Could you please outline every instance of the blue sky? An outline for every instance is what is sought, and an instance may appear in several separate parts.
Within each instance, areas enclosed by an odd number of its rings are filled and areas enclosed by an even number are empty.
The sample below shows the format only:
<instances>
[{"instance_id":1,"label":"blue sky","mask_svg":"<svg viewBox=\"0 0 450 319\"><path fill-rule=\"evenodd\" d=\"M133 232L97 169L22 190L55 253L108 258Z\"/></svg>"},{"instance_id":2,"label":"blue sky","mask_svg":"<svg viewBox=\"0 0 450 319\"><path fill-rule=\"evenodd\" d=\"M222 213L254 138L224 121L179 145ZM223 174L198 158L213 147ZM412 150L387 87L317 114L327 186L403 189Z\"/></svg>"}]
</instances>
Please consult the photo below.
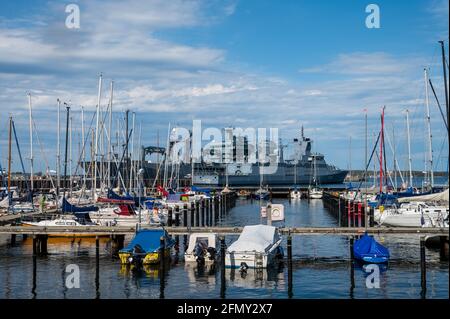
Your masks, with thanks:
<instances>
[{"instance_id":1,"label":"blue sky","mask_svg":"<svg viewBox=\"0 0 450 319\"><path fill-rule=\"evenodd\" d=\"M115 117L123 117L120 112L128 108L137 113L137 123L143 123L143 144L155 144L157 131L163 140L169 122L189 127L194 119L201 119L205 126L278 127L283 138L293 138L303 123L306 133L314 139L316 150L324 153L329 162L343 168L349 165L349 140L352 136L352 168L362 168L364 161L364 109L368 110L370 135L379 129L379 113L382 105L386 105L386 123L389 134L396 130L396 147L401 168L406 169L404 109L410 109L415 169L423 170L425 146L423 67L428 67L441 102L444 103L440 51L437 41L448 38L448 0L377 1L345 0L299 1L214 0L90 1L18 1L3 2L0 6L0 107L3 112L0 119L0 158L2 165L6 166L7 114L12 112L17 124L24 157L28 157L27 92L32 92L35 119L43 151L36 145L36 160L44 170L44 153L50 166L54 168L55 146L56 99L71 102L73 108L74 142L76 146L80 127L80 104L91 112L95 109L98 76L102 71L105 79L102 103L106 107L109 81L115 80ZM445 130L433 97L430 92L430 101L436 169L445 169L448 156ZM78 3L81 13L81 27L78 31L65 28L65 6L70 3ZM381 12L381 29L366 29L366 6L371 3L379 4ZM20 168L17 159L13 167Z\"/></svg>"}]
</instances>

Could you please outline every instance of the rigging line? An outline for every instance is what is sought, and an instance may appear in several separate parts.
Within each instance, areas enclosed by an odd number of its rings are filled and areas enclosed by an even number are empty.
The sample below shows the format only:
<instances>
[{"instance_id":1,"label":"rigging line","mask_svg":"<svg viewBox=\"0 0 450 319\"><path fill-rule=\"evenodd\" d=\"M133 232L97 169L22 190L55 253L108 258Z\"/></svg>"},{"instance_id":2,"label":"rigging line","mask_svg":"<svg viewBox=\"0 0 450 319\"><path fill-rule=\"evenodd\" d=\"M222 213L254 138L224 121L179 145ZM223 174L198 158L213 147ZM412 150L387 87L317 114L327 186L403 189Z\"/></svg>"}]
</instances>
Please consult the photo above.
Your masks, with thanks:
<instances>
[{"instance_id":1,"label":"rigging line","mask_svg":"<svg viewBox=\"0 0 450 319\"><path fill-rule=\"evenodd\" d=\"M365 168L363 177L360 182L357 189L359 189L360 190L362 183L366 178L366 172L368 172L369 167L372 160L373 156L375 152L380 139L381 134L381 130L378 135L378 137L376 141L370 157L368 163L366 163L366 170ZM355 192L355 195L354 200L355 200L357 195Z\"/></svg>"},{"instance_id":2,"label":"rigging line","mask_svg":"<svg viewBox=\"0 0 450 319\"><path fill-rule=\"evenodd\" d=\"M429 83L430 85L435 98L440 111L442 117L445 125L448 131L448 124L446 120L445 116L442 110L439 100L437 96L433 85L431 81L431 79L429 79Z\"/></svg>"},{"instance_id":3,"label":"rigging line","mask_svg":"<svg viewBox=\"0 0 450 319\"><path fill-rule=\"evenodd\" d=\"M39 136L37 129L36 124L33 118L33 125L35 134L40 148L41 153L45 162L47 167L46 167L49 172L50 168L49 163L48 161L43 150L42 144L40 139ZM55 185L52 177L51 174L49 174L51 183L53 188L55 189Z\"/></svg>"},{"instance_id":4,"label":"rigging line","mask_svg":"<svg viewBox=\"0 0 450 319\"><path fill-rule=\"evenodd\" d=\"M82 160L82 156L86 150L85 150L87 142L88 138L89 140L91 130L93 126L94 118L95 120L96 113L94 112L87 132L88 132L85 137L85 141L83 142L83 146L79 155L79 157L77 163L78 163L75 169L74 175L76 175L80 166L81 160Z\"/></svg>"},{"instance_id":5,"label":"rigging line","mask_svg":"<svg viewBox=\"0 0 450 319\"><path fill-rule=\"evenodd\" d=\"M14 120L12 120L12 126L16 143L17 148L19 156L22 169L24 175L26 175L25 167L23 161L21 153L19 144L18 139L16 132ZM26 183L27 190L28 194L30 190L29 184L27 183Z\"/></svg>"}]
</instances>

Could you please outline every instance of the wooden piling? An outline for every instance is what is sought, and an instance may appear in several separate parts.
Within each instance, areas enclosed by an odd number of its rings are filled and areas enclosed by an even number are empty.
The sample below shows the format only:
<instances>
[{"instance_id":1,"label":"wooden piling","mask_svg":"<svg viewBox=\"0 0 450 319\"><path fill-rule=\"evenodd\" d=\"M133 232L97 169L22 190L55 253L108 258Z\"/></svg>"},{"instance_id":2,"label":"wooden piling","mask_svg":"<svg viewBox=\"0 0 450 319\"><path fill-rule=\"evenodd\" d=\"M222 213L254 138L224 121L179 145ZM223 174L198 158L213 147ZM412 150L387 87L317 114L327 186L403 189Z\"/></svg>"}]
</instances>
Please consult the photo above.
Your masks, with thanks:
<instances>
[{"instance_id":1,"label":"wooden piling","mask_svg":"<svg viewBox=\"0 0 450 319\"><path fill-rule=\"evenodd\" d=\"M14 246L16 243L16 234L11 234L10 243L11 246Z\"/></svg>"},{"instance_id":2,"label":"wooden piling","mask_svg":"<svg viewBox=\"0 0 450 319\"><path fill-rule=\"evenodd\" d=\"M183 207L183 227L187 227L188 225L188 208L187 204L184 204Z\"/></svg>"},{"instance_id":3,"label":"wooden piling","mask_svg":"<svg viewBox=\"0 0 450 319\"><path fill-rule=\"evenodd\" d=\"M180 226L180 207L177 205L175 208L175 226L178 227Z\"/></svg>"},{"instance_id":4,"label":"wooden piling","mask_svg":"<svg viewBox=\"0 0 450 319\"><path fill-rule=\"evenodd\" d=\"M172 207L168 207L168 222L167 222L169 227L171 227L173 223L173 211Z\"/></svg>"},{"instance_id":5,"label":"wooden piling","mask_svg":"<svg viewBox=\"0 0 450 319\"><path fill-rule=\"evenodd\" d=\"M195 224L195 204L192 202L191 202L189 214L190 214L189 223L189 227L193 227Z\"/></svg>"},{"instance_id":6,"label":"wooden piling","mask_svg":"<svg viewBox=\"0 0 450 319\"><path fill-rule=\"evenodd\" d=\"M375 223L374 218L374 207L370 207L369 214L369 225L370 227L374 227Z\"/></svg>"},{"instance_id":7,"label":"wooden piling","mask_svg":"<svg viewBox=\"0 0 450 319\"><path fill-rule=\"evenodd\" d=\"M440 236L440 259L443 261L447 261L449 258L449 237L447 236Z\"/></svg>"},{"instance_id":8,"label":"wooden piling","mask_svg":"<svg viewBox=\"0 0 450 319\"><path fill-rule=\"evenodd\" d=\"M160 251L159 253L160 257L159 262L160 270L159 268L160 280L160 299L163 299L164 297L164 289L165 283L164 285L165 277L165 239L162 235L160 238Z\"/></svg>"},{"instance_id":9,"label":"wooden piling","mask_svg":"<svg viewBox=\"0 0 450 319\"><path fill-rule=\"evenodd\" d=\"M33 252L33 256L36 256L38 253L38 248L37 239L36 235L33 235L32 241L34 242L32 244L33 248L32 246Z\"/></svg>"},{"instance_id":10,"label":"wooden piling","mask_svg":"<svg viewBox=\"0 0 450 319\"><path fill-rule=\"evenodd\" d=\"M225 238L224 236L220 236L220 247L221 267L221 292L220 294L222 299L224 299L225 298L226 286L225 265L225 259L226 251Z\"/></svg>"},{"instance_id":11,"label":"wooden piling","mask_svg":"<svg viewBox=\"0 0 450 319\"><path fill-rule=\"evenodd\" d=\"M293 297L293 283L292 260L292 237L290 233L287 238L287 244L288 272L288 297L291 298Z\"/></svg>"},{"instance_id":12,"label":"wooden piling","mask_svg":"<svg viewBox=\"0 0 450 319\"><path fill-rule=\"evenodd\" d=\"M96 295L96 299L98 299L100 298L100 294L99 285L100 287L99 280L99 245L99 238L100 237L96 236L96 270L95 277Z\"/></svg>"},{"instance_id":13,"label":"wooden piling","mask_svg":"<svg viewBox=\"0 0 450 319\"><path fill-rule=\"evenodd\" d=\"M354 286L355 288L354 271L354 238L352 235L350 238L350 272L351 290L351 294L353 291Z\"/></svg>"},{"instance_id":14,"label":"wooden piling","mask_svg":"<svg viewBox=\"0 0 450 319\"><path fill-rule=\"evenodd\" d=\"M425 244L425 237L422 236L420 239L420 258L421 278L421 290L422 288L421 294L423 298L425 297L427 288L426 279L426 263Z\"/></svg>"},{"instance_id":15,"label":"wooden piling","mask_svg":"<svg viewBox=\"0 0 450 319\"><path fill-rule=\"evenodd\" d=\"M205 200L202 198L200 202L200 226L203 227L205 226Z\"/></svg>"},{"instance_id":16,"label":"wooden piling","mask_svg":"<svg viewBox=\"0 0 450 319\"><path fill-rule=\"evenodd\" d=\"M195 204L195 222L194 226L199 227L200 225L200 205L199 201L196 201Z\"/></svg>"}]
</instances>

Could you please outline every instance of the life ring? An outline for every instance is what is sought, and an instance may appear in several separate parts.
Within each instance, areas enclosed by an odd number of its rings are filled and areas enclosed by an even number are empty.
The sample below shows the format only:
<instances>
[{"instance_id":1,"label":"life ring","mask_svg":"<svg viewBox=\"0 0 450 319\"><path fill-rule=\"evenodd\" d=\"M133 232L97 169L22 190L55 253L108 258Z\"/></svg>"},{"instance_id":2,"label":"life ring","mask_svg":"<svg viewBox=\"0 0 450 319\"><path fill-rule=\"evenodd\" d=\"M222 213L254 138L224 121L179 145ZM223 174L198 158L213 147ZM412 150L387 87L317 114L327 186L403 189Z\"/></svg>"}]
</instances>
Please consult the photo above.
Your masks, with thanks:
<instances>
[{"instance_id":1,"label":"life ring","mask_svg":"<svg viewBox=\"0 0 450 319\"><path fill-rule=\"evenodd\" d=\"M242 174L241 170L236 170L235 173L235 175L242 175Z\"/></svg>"}]
</instances>

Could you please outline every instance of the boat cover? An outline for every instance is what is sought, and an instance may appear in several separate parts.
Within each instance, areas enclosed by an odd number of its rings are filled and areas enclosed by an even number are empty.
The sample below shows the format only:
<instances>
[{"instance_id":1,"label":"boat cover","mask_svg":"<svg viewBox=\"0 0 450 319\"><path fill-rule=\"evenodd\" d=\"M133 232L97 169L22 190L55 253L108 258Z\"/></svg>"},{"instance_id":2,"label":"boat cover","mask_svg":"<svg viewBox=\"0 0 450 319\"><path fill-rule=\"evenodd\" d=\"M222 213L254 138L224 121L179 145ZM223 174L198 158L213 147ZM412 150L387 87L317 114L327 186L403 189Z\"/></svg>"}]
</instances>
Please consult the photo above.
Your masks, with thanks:
<instances>
[{"instance_id":1,"label":"boat cover","mask_svg":"<svg viewBox=\"0 0 450 319\"><path fill-rule=\"evenodd\" d=\"M444 191L443 192L430 194L426 195L410 197L399 198L398 201L400 203L417 201L426 202L440 202L449 203L449 189L448 189Z\"/></svg>"},{"instance_id":2,"label":"boat cover","mask_svg":"<svg viewBox=\"0 0 450 319\"><path fill-rule=\"evenodd\" d=\"M276 227L272 226L264 225L254 225L250 226L245 226L242 232L237 241L236 241L229 246L228 251L231 252L254 251L263 253L268 251L272 245L280 239L279 233L276 231Z\"/></svg>"},{"instance_id":3,"label":"boat cover","mask_svg":"<svg viewBox=\"0 0 450 319\"><path fill-rule=\"evenodd\" d=\"M72 213L79 212L87 212L98 211L99 209L98 207L94 206L92 206L78 207L69 203L66 198L63 198L62 201L62 207L61 207L63 212L68 212Z\"/></svg>"},{"instance_id":4,"label":"boat cover","mask_svg":"<svg viewBox=\"0 0 450 319\"><path fill-rule=\"evenodd\" d=\"M192 186L191 189L192 191L196 192L200 192L204 193L208 195L211 193L211 190L207 188L201 188L196 186Z\"/></svg>"},{"instance_id":5,"label":"boat cover","mask_svg":"<svg viewBox=\"0 0 450 319\"><path fill-rule=\"evenodd\" d=\"M145 229L137 232L135 236L131 242L123 249L119 252L133 252L134 247L138 246L140 251L144 253L157 252L160 248L160 238L163 237L165 238L165 247L168 248L172 247L174 245L174 241L167 233L164 229Z\"/></svg>"},{"instance_id":6,"label":"boat cover","mask_svg":"<svg viewBox=\"0 0 450 319\"><path fill-rule=\"evenodd\" d=\"M389 251L387 248L380 244L371 236L366 233L358 240L354 244L353 250L354 252L354 257L359 260L367 261L372 262L380 262L385 261L390 257Z\"/></svg>"}]
</instances>

